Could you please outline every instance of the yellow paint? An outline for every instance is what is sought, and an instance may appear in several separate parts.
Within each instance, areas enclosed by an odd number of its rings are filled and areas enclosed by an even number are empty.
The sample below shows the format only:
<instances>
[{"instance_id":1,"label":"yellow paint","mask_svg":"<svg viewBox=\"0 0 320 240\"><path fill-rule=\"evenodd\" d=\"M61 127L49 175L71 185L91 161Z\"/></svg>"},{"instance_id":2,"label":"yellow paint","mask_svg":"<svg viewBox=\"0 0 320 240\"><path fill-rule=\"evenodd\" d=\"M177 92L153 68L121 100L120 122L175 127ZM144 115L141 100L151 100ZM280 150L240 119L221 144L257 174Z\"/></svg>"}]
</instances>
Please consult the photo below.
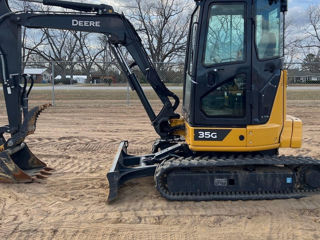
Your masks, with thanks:
<instances>
[{"instance_id":1,"label":"yellow paint","mask_svg":"<svg viewBox=\"0 0 320 240\"><path fill-rule=\"evenodd\" d=\"M246 129L244 128L234 128L226 137L223 141L198 141L194 140L194 131L197 129L214 129L212 128L203 128L191 127L187 122L186 125L186 132L187 132L186 136L186 141L190 148L192 145L191 149L194 150L200 147L201 149L205 147L207 148L210 147L227 147L225 146L232 147L246 147L246 142L245 140L241 141L239 138L240 135L242 135L246 138ZM213 128L216 129L231 129L229 128Z\"/></svg>"},{"instance_id":2,"label":"yellow paint","mask_svg":"<svg viewBox=\"0 0 320 240\"><path fill-rule=\"evenodd\" d=\"M302 121L299 119L298 118L294 118L293 123L293 129L291 141L291 148L300 148L302 144Z\"/></svg>"},{"instance_id":3,"label":"yellow paint","mask_svg":"<svg viewBox=\"0 0 320 240\"><path fill-rule=\"evenodd\" d=\"M280 142L280 147L283 148L289 148L291 145L291 139L293 123L291 116L287 116L286 121L284 123L284 127L281 135Z\"/></svg>"},{"instance_id":4,"label":"yellow paint","mask_svg":"<svg viewBox=\"0 0 320 240\"><path fill-rule=\"evenodd\" d=\"M219 152L246 152L261 151L275 149L279 147L279 144L275 144L275 145L262 146L256 147L221 147L213 146L207 147L209 146L204 147L198 146L192 146L192 150L194 151ZM190 149L190 146L189 147Z\"/></svg>"},{"instance_id":5,"label":"yellow paint","mask_svg":"<svg viewBox=\"0 0 320 240\"><path fill-rule=\"evenodd\" d=\"M180 126L185 124L185 122L183 118L179 118L181 119L171 119L170 122L170 126L174 127L176 126ZM179 131L175 131L174 134L175 135L185 136L185 130L177 130Z\"/></svg>"},{"instance_id":6,"label":"yellow paint","mask_svg":"<svg viewBox=\"0 0 320 240\"><path fill-rule=\"evenodd\" d=\"M250 125L245 128L202 128L190 126L187 122L182 119L171 120L171 126L181 125L185 121L185 131L179 131L178 134L185 136L186 143L188 144L190 149L194 151L216 151L231 152L260 151L274 149L281 147L288 147L297 148L301 146L302 140L302 124L301 120L291 116L286 116L286 97L287 75L287 71L282 71L281 77L275 99L269 120L266 124L258 125ZM231 129L231 131L223 141L194 141L194 133L195 129L202 129L206 130L215 129ZM244 140L242 142L239 137L240 135L244 136Z\"/></svg>"},{"instance_id":7,"label":"yellow paint","mask_svg":"<svg viewBox=\"0 0 320 240\"><path fill-rule=\"evenodd\" d=\"M4 151L5 149L4 150L4 145L1 145L0 148L0 152Z\"/></svg>"}]
</instances>

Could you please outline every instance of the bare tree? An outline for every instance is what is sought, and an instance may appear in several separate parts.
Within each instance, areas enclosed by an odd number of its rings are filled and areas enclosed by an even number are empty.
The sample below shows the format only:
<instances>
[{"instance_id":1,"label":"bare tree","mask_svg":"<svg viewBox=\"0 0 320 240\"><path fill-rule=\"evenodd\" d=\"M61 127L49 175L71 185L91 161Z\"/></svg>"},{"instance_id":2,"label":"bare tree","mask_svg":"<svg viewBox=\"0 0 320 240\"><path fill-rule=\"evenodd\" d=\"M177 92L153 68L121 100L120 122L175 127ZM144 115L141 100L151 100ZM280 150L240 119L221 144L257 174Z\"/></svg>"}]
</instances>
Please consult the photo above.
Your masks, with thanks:
<instances>
[{"instance_id":1,"label":"bare tree","mask_svg":"<svg viewBox=\"0 0 320 240\"><path fill-rule=\"evenodd\" d=\"M77 56L77 61L79 61L81 67L85 72L87 76L87 79L89 79L92 69L94 65L97 65L96 62L99 56L105 52L107 48L107 44L103 45L104 44L97 45L93 44L98 40L95 34L86 33L82 32L79 32L74 34L75 39L77 39L79 45L79 49L76 54Z\"/></svg>"},{"instance_id":2,"label":"bare tree","mask_svg":"<svg viewBox=\"0 0 320 240\"><path fill-rule=\"evenodd\" d=\"M97 60L95 63L96 67L98 68L101 73L103 73L107 72L111 65L115 65L119 70L121 70L116 61L114 56L113 55L109 45L107 37L104 35L102 35L97 38L98 42L101 49L104 49L102 53L98 55Z\"/></svg>"},{"instance_id":3,"label":"bare tree","mask_svg":"<svg viewBox=\"0 0 320 240\"><path fill-rule=\"evenodd\" d=\"M67 72L68 68L72 74L74 66L74 60L77 53L79 49L79 44L77 44L78 40L74 37L75 33L71 31L65 30L55 30L43 29L41 30L44 35L44 41L38 46L34 49L27 47L27 49L35 53L40 56L46 61L50 62L54 62L58 68L57 70L61 74L63 79L65 79Z\"/></svg>"},{"instance_id":4,"label":"bare tree","mask_svg":"<svg viewBox=\"0 0 320 240\"><path fill-rule=\"evenodd\" d=\"M306 36L303 40L304 40L304 42L303 46L306 47L310 47L320 49L320 6L317 6L313 5L315 6L310 6L308 9L308 17L309 23L306 29L305 28Z\"/></svg>"},{"instance_id":5,"label":"bare tree","mask_svg":"<svg viewBox=\"0 0 320 240\"><path fill-rule=\"evenodd\" d=\"M39 31L35 32L26 28L22 28L22 69L26 69L25 68L29 61L34 59L34 53L35 55L37 49L44 43L45 39L45 35L43 34L35 34L40 32Z\"/></svg>"},{"instance_id":6,"label":"bare tree","mask_svg":"<svg viewBox=\"0 0 320 240\"><path fill-rule=\"evenodd\" d=\"M308 22L303 29L300 29L301 35L295 39L291 38L291 42L287 41L285 48L286 48L287 56L290 56L290 52L291 50L292 59L297 59L303 62L303 69L306 69L306 65L311 64L310 69L316 69L320 67L320 64L314 61L315 59L319 59L320 47L320 6L312 5L307 10ZM287 28L291 29L292 27L293 31L288 31L287 35L291 34L295 36L294 31L299 32L297 28L288 26L290 27ZM318 66L315 65L318 64Z\"/></svg>"},{"instance_id":7,"label":"bare tree","mask_svg":"<svg viewBox=\"0 0 320 240\"><path fill-rule=\"evenodd\" d=\"M156 63L163 62L171 62L179 59L184 55L186 46L188 24L187 11L192 8L186 4L180 4L183 3L176 0L135 0L135 5L131 8L132 10L128 13L129 17L135 24L137 31L140 32L143 42L151 57L152 61Z\"/></svg>"},{"instance_id":8,"label":"bare tree","mask_svg":"<svg viewBox=\"0 0 320 240\"><path fill-rule=\"evenodd\" d=\"M39 34L39 31L35 31L35 30L22 27L21 35L22 39L22 53L21 51L22 57L22 69L23 71L26 66L27 62L31 59L35 52L34 50L38 48L39 46L43 44L44 38L44 34ZM29 11L33 10L48 11L50 7L45 7L25 1L11 0L10 3L10 7L15 11L22 11L20 10Z\"/></svg>"},{"instance_id":9,"label":"bare tree","mask_svg":"<svg viewBox=\"0 0 320 240\"><path fill-rule=\"evenodd\" d=\"M284 40L285 38L284 45L285 65L285 69L289 69L295 66L294 64L298 57L301 43L301 40L296 37L295 32L299 31L292 21L292 19L287 19L285 24L284 31Z\"/></svg>"}]
</instances>

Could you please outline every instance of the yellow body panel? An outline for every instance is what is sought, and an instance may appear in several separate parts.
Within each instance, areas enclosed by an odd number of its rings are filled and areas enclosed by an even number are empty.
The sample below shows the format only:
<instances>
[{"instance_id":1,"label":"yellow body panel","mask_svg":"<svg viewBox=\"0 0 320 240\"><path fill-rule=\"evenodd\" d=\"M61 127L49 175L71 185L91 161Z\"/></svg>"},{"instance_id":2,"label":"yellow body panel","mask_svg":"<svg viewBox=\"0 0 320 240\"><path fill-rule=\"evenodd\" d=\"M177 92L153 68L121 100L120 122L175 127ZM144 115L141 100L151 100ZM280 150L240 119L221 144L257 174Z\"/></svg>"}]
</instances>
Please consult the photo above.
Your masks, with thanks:
<instances>
[{"instance_id":1,"label":"yellow body panel","mask_svg":"<svg viewBox=\"0 0 320 240\"><path fill-rule=\"evenodd\" d=\"M280 147L283 148L290 148L291 144L291 140L292 132L293 122L291 118L291 116L287 116L287 118L285 122L284 123L284 127L281 135L280 142Z\"/></svg>"},{"instance_id":2,"label":"yellow body panel","mask_svg":"<svg viewBox=\"0 0 320 240\"><path fill-rule=\"evenodd\" d=\"M291 141L291 148L300 148L302 145L302 121L300 119L296 118L294 118L293 123L293 129Z\"/></svg>"},{"instance_id":3,"label":"yellow body panel","mask_svg":"<svg viewBox=\"0 0 320 240\"><path fill-rule=\"evenodd\" d=\"M181 119L171 119L170 121L170 125L173 127L180 126L185 124L185 122L183 118L179 118ZM175 135L185 136L185 131L183 130L179 130L175 132Z\"/></svg>"},{"instance_id":4,"label":"yellow body panel","mask_svg":"<svg viewBox=\"0 0 320 240\"><path fill-rule=\"evenodd\" d=\"M211 151L236 152L259 151L274 149L281 147L292 147L296 148L301 146L302 138L302 124L301 120L291 116L286 116L286 94L287 72L283 70L281 77L269 121L265 124L261 125L250 125L245 128L217 128L195 127L190 126L185 120L185 131L178 131L177 134L184 136L187 144L192 151ZM219 129L228 129L232 131L221 141L204 141L194 140L194 133L196 129L208 130ZM171 122L171 126L181 125L184 120L181 118ZM245 137L241 141L241 136Z\"/></svg>"},{"instance_id":5,"label":"yellow body panel","mask_svg":"<svg viewBox=\"0 0 320 240\"><path fill-rule=\"evenodd\" d=\"M187 134L186 135L186 140L189 145L189 146L193 146L192 151L196 147L201 147L199 148L208 147L246 147L246 141L241 141L239 138L240 135L242 135L246 138L246 129L244 128L234 128L226 137L223 141L198 141L194 140L194 130L197 129L210 129L208 128L194 128L189 125L186 123ZM217 129L227 129L225 128L214 128ZM214 143L214 146L211 144ZM201 150L197 150L195 151L199 151Z\"/></svg>"}]
</instances>

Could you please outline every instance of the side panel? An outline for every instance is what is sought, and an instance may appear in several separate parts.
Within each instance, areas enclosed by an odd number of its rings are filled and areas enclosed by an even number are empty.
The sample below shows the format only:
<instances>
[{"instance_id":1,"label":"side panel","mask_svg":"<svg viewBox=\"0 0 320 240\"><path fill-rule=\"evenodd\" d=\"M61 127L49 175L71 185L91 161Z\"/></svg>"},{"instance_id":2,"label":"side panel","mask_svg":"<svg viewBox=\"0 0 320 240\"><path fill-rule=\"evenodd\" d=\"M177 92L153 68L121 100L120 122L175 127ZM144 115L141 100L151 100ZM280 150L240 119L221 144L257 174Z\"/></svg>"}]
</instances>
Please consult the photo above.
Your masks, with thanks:
<instances>
[{"instance_id":1,"label":"side panel","mask_svg":"<svg viewBox=\"0 0 320 240\"><path fill-rule=\"evenodd\" d=\"M301 120L297 118L293 118L293 125L292 132L291 143L290 147L293 148L300 148L302 145L302 122Z\"/></svg>"}]
</instances>

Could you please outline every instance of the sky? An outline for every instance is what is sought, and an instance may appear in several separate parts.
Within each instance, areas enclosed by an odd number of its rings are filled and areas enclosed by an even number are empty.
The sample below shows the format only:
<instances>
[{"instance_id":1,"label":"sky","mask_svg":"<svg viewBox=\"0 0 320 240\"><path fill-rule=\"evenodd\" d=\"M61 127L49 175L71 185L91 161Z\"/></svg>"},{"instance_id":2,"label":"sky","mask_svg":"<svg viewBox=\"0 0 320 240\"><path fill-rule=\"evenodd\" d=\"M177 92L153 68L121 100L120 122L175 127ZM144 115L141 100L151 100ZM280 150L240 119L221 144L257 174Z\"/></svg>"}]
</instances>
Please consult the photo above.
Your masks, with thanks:
<instances>
[{"instance_id":1,"label":"sky","mask_svg":"<svg viewBox=\"0 0 320 240\"><path fill-rule=\"evenodd\" d=\"M289 4L288 18L293 20L297 25L303 25L307 20L306 12L305 12L308 8L309 7L313 5L320 5L320 0L287 0L289 1L288 6ZM88 3L101 4L106 4L110 5L114 7L116 11L125 11L125 9L129 8L129 7L134 5L134 1L132 0L72 0L70 1L75 1ZM180 1L184 1L189 3L193 1L191 0L178 0Z\"/></svg>"},{"instance_id":2,"label":"sky","mask_svg":"<svg viewBox=\"0 0 320 240\"><path fill-rule=\"evenodd\" d=\"M302 25L306 23L307 21L306 11L310 6L315 5L320 5L320 0L287 0L289 1L288 6L288 18L293 20L294 23L298 25ZM123 8L128 7L132 4L132 0L87 0L87 2L98 3L96 4L103 3L108 4L114 6L117 11L118 9L122 7ZM184 0L187 1L193 1L191 0Z\"/></svg>"},{"instance_id":3,"label":"sky","mask_svg":"<svg viewBox=\"0 0 320 240\"><path fill-rule=\"evenodd\" d=\"M320 4L320 0L289 0L288 7L288 12L287 16L294 24L298 26L302 26L308 21L306 11L310 6L319 6Z\"/></svg>"},{"instance_id":4,"label":"sky","mask_svg":"<svg viewBox=\"0 0 320 240\"><path fill-rule=\"evenodd\" d=\"M290 33L287 38L292 40L305 38L306 26L309 26L308 21L308 16L307 11L310 6L320 6L320 0L288 0L288 11L286 19L289 24L290 28ZM117 12L122 12L123 10L126 14L126 10L135 5L135 0L70 0L75 1L88 3L101 4L107 4L113 6ZM182 2L191 3L194 1L192 0L176 0ZM9 0L9 4L12 0Z\"/></svg>"},{"instance_id":5,"label":"sky","mask_svg":"<svg viewBox=\"0 0 320 240\"><path fill-rule=\"evenodd\" d=\"M309 7L307 6L314 5L318 5L320 4L320 0L288 0L289 2L289 12L296 12L300 9L305 9ZM103 3L111 5L118 7L119 6L127 6L131 4L129 3L133 1L127 0L88 0L85 2L99 3ZM193 1L191 0L186 0L189 1Z\"/></svg>"}]
</instances>

